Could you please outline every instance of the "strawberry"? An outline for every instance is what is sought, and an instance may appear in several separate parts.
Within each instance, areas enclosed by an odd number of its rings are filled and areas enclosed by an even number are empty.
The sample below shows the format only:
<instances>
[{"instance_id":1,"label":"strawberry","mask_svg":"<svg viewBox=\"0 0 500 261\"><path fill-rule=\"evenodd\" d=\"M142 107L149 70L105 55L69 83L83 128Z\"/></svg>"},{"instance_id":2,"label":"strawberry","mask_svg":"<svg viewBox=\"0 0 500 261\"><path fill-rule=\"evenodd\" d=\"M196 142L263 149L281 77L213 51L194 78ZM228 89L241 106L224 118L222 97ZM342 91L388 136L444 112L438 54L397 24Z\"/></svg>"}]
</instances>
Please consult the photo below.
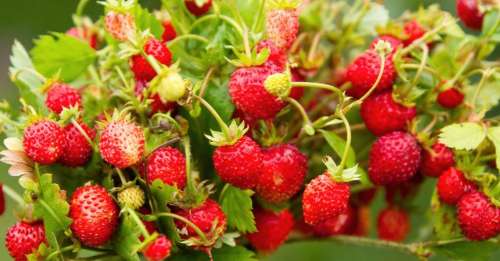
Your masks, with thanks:
<instances>
[{"instance_id":1,"label":"strawberry","mask_svg":"<svg viewBox=\"0 0 500 261\"><path fill-rule=\"evenodd\" d=\"M287 55L285 51L277 47L272 41L268 40L263 40L258 43L256 47L257 51L257 52L261 52L262 50L267 48L269 52L269 56L264 64L264 66L269 67L273 67L277 71L283 71L286 67L287 59Z\"/></svg>"},{"instance_id":2,"label":"strawberry","mask_svg":"<svg viewBox=\"0 0 500 261\"><path fill-rule=\"evenodd\" d=\"M164 31L162 35L162 39L165 43L172 40L176 38L177 34L175 29L171 21L170 20L166 20L162 23Z\"/></svg>"},{"instance_id":3,"label":"strawberry","mask_svg":"<svg viewBox=\"0 0 500 261\"><path fill-rule=\"evenodd\" d=\"M172 55L170 51L166 45L160 41L154 38L149 38L144 45L143 49L146 55L150 55L154 57L159 63L167 66L171 64L172 60ZM136 79L148 81L152 80L157 74L153 67L150 65L148 61L143 55L138 54L131 57L130 62L130 67L134 74Z\"/></svg>"},{"instance_id":4,"label":"strawberry","mask_svg":"<svg viewBox=\"0 0 500 261\"><path fill-rule=\"evenodd\" d=\"M53 83L47 93L47 96L45 102L46 106L53 112L60 115L64 108L69 108L74 106L79 107L81 106L81 96L78 91L66 84L60 83Z\"/></svg>"},{"instance_id":5,"label":"strawberry","mask_svg":"<svg viewBox=\"0 0 500 261\"><path fill-rule=\"evenodd\" d=\"M377 228L378 236L380 239L399 242L404 241L408 234L410 229L410 222L408 214L402 209L394 207L388 207L380 212L378 216L377 223Z\"/></svg>"},{"instance_id":6,"label":"strawberry","mask_svg":"<svg viewBox=\"0 0 500 261\"><path fill-rule=\"evenodd\" d=\"M257 250L263 252L271 252L277 249L285 242L294 225L293 217L289 210L286 209L279 212L273 212L261 209L254 210L255 222L258 231L246 235L246 236L252 246Z\"/></svg>"},{"instance_id":7,"label":"strawberry","mask_svg":"<svg viewBox=\"0 0 500 261\"><path fill-rule=\"evenodd\" d=\"M84 246L96 247L104 245L112 236L118 225L118 217L119 209L113 199L108 193L105 188L99 185L86 185L76 189L72 196L70 203L70 210L69 215L72 220L71 229L73 233L80 241Z\"/></svg>"},{"instance_id":8,"label":"strawberry","mask_svg":"<svg viewBox=\"0 0 500 261\"><path fill-rule=\"evenodd\" d=\"M139 162L143 156L145 144L145 139L143 129L134 123L123 120L119 120L107 124L107 125L101 135L99 143L99 147L102 158L107 162L118 168L126 168Z\"/></svg>"},{"instance_id":9,"label":"strawberry","mask_svg":"<svg viewBox=\"0 0 500 261\"><path fill-rule=\"evenodd\" d=\"M314 225L332 218L346 212L348 208L348 202L350 195L350 186L346 183L339 183L334 181L328 172L314 178L306 187L303 194L302 204L304 220L307 224Z\"/></svg>"},{"instance_id":10,"label":"strawberry","mask_svg":"<svg viewBox=\"0 0 500 261\"><path fill-rule=\"evenodd\" d=\"M335 235L345 234L349 234L353 232L356 226L357 220L357 212L353 207L349 206L346 212L340 214L332 218L326 220L313 226L313 232L316 236L323 237L327 237Z\"/></svg>"},{"instance_id":11,"label":"strawberry","mask_svg":"<svg viewBox=\"0 0 500 261\"><path fill-rule=\"evenodd\" d=\"M155 114L159 112L166 112L174 110L175 106L175 103L171 102L164 103L161 99L159 95L157 93L149 95L151 96L148 98L152 100L150 105L151 113L151 114ZM136 78L135 89L135 93L142 101L143 97L143 91L149 87L147 81L143 80L137 80Z\"/></svg>"},{"instance_id":12,"label":"strawberry","mask_svg":"<svg viewBox=\"0 0 500 261\"><path fill-rule=\"evenodd\" d=\"M156 239L143 250L143 253L147 261L161 261L167 258L170 254L172 246L172 242L164 235L159 235Z\"/></svg>"},{"instance_id":13,"label":"strawberry","mask_svg":"<svg viewBox=\"0 0 500 261\"><path fill-rule=\"evenodd\" d=\"M456 8L457 14L460 19L464 24L466 26L471 29L477 30L481 30L483 22L484 15L479 8L479 4L477 0L456 0Z\"/></svg>"},{"instance_id":14,"label":"strawberry","mask_svg":"<svg viewBox=\"0 0 500 261\"><path fill-rule=\"evenodd\" d=\"M395 131L404 130L408 124L416 115L416 107L408 107L397 102L393 99L392 92L389 90L381 93L370 96L361 104L361 116L368 130L377 136L380 136Z\"/></svg>"},{"instance_id":15,"label":"strawberry","mask_svg":"<svg viewBox=\"0 0 500 261\"><path fill-rule=\"evenodd\" d=\"M403 42L399 39L391 35L382 35L374 39L370 45L370 49L375 50L375 48L379 41L385 41L389 43L391 45L392 49L392 53L395 53L397 50L398 49L403 46Z\"/></svg>"},{"instance_id":16,"label":"strawberry","mask_svg":"<svg viewBox=\"0 0 500 261\"><path fill-rule=\"evenodd\" d=\"M424 175L432 177L438 177L444 171L455 164L454 156L452 151L443 144L438 142L436 142L430 150L423 150L422 161L420 167L420 172Z\"/></svg>"},{"instance_id":17,"label":"strawberry","mask_svg":"<svg viewBox=\"0 0 500 261\"><path fill-rule=\"evenodd\" d=\"M458 106L463 102L464 98L464 94L456 88L450 88L443 91L442 91L438 94L437 101L441 106L445 108L452 109Z\"/></svg>"},{"instance_id":18,"label":"strawberry","mask_svg":"<svg viewBox=\"0 0 500 261\"><path fill-rule=\"evenodd\" d=\"M67 166L74 167L82 166L86 164L90 158L92 154L92 147L89 143L85 137L78 129L74 124L68 124L64 129L64 137L63 152L59 160L62 164ZM85 132L88 137L92 140L94 139L96 134L94 129L90 128L84 123L78 123L79 127Z\"/></svg>"},{"instance_id":19,"label":"strawberry","mask_svg":"<svg viewBox=\"0 0 500 261\"><path fill-rule=\"evenodd\" d=\"M208 248L213 246L217 240L219 238L223 235L226 229L226 217L219 204L215 201L211 199L207 199L202 205L189 209L181 209L175 213L185 218L198 227L205 235L207 239L207 242L202 242L201 247ZM198 234L188 225L182 221L176 220L175 223L177 228L181 231L186 231L186 234L180 236L185 240L191 239L195 242L200 242L202 241Z\"/></svg>"},{"instance_id":20,"label":"strawberry","mask_svg":"<svg viewBox=\"0 0 500 261\"><path fill-rule=\"evenodd\" d=\"M407 22L404 26L404 32L407 37L404 41L404 45L407 46L409 45L423 36L426 32L426 31L418 21L414 20L411 20L413 21Z\"/></svg>"},{"instance_id":21,"label":"strawberry","mask_svg":"<svg viewBox=\"0 0 500 261\"><path fill-rule=\"evenodd\" d=\"M217 147L214 152L212 157L215 170L223 182L229 183L237 187L244 189L254 188L256 184L263 167L263 163L262 162L264 157L260 146L248 136L243 136L234 144Z\"/></svg>"},{"instance_id":22,"label":"strawberry","mask_svg":"<svg viewBox=\"0 0 500 261\"><path fill-rule=\"evenodd\" d=\"M106 30L111 36L117 40L121 41L125 41L134 36L136 28L135 23L135 19L130 13L114 11L110 11L106 13L105 20L105 26Z\"/></svg>"},{"instance_id":23,"label":"strawberry","mask_svg":"<svg viewBox=\"0 0 500 261\"><path fill-rule=\"evenodd\" d=\"M178 150L172 147L167 147L158 148L151 154L147 160L146 166L147 174L147 180L149 184L152 184L154 180L159 179L165 184L175 186L180 189L184 188L186 184L186 161L184 155Z\"/></svg>"},{"instance_id":24,"label":"strawberry","mask_svg":"<svg viewBox=\"0 0 500 261\"><path fill-rule=\"evenodd\" d=\"M238 109L250 117L256 119L272 119L285 105L285 103L267 91L264 86L264 81L276 71L268 67L246 67L244 68L240 68L232 73L229 84L229 92L233 102Z\"/></svg>"},{"instance_id":25,"label":"strawberry","mask_svg":"<svg viewBox=\"0 0 500 261\"><path fill-rule=\"evenodd\" d=\"M26 261L27 259L26 255L28 255L36 251L41 244L46 242L45 230L43 224L40 222L29 223L27 222L21 221L18 222L7 230L5 241L5 245L10 255L14 260L19 261Z\"/></svg>"},{"instance_id":26,"label":"strawberry","mask_svg":"<svg viewBox=\"0 0 500 261\"><path fill-rule=\"evenodd\" d=\"M439 176L437 184L437 191L440 199L444 202L451 205L455 205L462 196L470 191L475 190L475 185L471 181L467 180L462 172L454 167L450 167Z\"/></svg>"},{"instance_id":27,"label":"strawberry","mask_svg":"<svg viewBox=\"0 0 500 261\"><path fill-rule=\"evenodd\" d=\"M129 208L135 210L140 208L145 202L145 194L143 190L138 186L129 186L118 192L117 198L120 205L121 206Z\"/></svg>"},{"instance_id":28,"label":"strawberry","mask_svg":"<svg viewBox=\"0 0 500 261\"><path fill-rule=\"evenodd\" d=\"M407 133L398 131L380 136L372 146L370 151L368 173L372 182L377 185L386 185L402 183L411 179L417 172L421 159L421 149L416 140L413 136Z\"/></svg>"},{"instance_id":29,"label":"strawberry","mask_svg":"<svg viewBox=\"0 0 500 261\"><path fill-rule=\"evenodd\" d=\"M298 14L295 8L278 8L280 7L268 11L266 18L266 28L268 39L272 41L278 48L284 50L288 50L296 39L299 29L299 19Z\"/></svg>"},{"instance_id":30,"label":"strawberry","mask_svg":"<svg viewBox=\"0 0 500 261\"><path fill-rule=\"evenodd\" d=\"M356 58L348 67L346 73L346 80L352 83L352 87L347 90L347 94L353 97L358 98L362 97L372 86L375 83L381 67L381 59L375 50L368 50ZM392 55L389 55L386 59L382 77L379 83L376 87L376 91L380 91L391 88L397 76L392 59Z\"/></svg>"},{"instance_id":31,"label":"strawberry","mask_svg":"<svg viewBox=\"0 0 500 261\"><path fill-rule=\"evenodd\" d=\"M267 201L276 203L287 200L296 194L301 188L304 182L304 179L307 173L307 157L299 151L295 146L288 144L282 144L263 150L263 165L262 170L258 178L256 189L257 195Z\"/></svg>"},{"instance_id":32,"label":"strawberry","mask_svg":"<svg viewBox=\"0 0 500 261\"><path fill-rule=\"evenodd\" d=\"M6 203L3 190L3 185L4 184L0 183L0 216L2 216L5 211L6 207Z\"/></svg>"},{"instance_id":33,"label":"strawberry","mask_svg":"<svg viewBox=\"0 0 500 261\"><path fill-rule=\"evenodd\" d=\"M205 0L204 4L202 5L201 6L196 3L196 0L184 0L186 7L189 11L192 14L196 16L201 16L208 12L212 5L212 0Z\"/></svg>"},{"instance_id":34,"label":"strawberry","mask_svg":"<svg viewBox=\"0 0 500 261\"><path fill-rule=\"evenodd\" d=\"M490 199L484 194L481 192L475 191L466 194L457 202L457 216L458 222L463 234L470 240L485 240L494 237L500 233L500 209L491 203Z\"/></svg>"},{"instance_id":35,"label":"strawberry","mask_svg":"<svg viewBox=\"0 0 500 261\"><path fill-rule=\"evenodd\" d=\"M83 28L71 27L66 33L66 34L81 40L87 42L91 48L96 49L97 47L97 35L87 28Z\"/></svg>"},{"instance_id":36,"label":"strawberry","mask_svg":"<svg viewBox=\"0 0 500 261\"><path fill-rule=\"evenodd\" d=\"M65 132L56 122L49 120L42 120L34 123L24 130L24 138L23 142L24 150L29 157L34 161L41 164L48 165L57 161L61 156L63 152Z\"/></svg>"}]
</instances>

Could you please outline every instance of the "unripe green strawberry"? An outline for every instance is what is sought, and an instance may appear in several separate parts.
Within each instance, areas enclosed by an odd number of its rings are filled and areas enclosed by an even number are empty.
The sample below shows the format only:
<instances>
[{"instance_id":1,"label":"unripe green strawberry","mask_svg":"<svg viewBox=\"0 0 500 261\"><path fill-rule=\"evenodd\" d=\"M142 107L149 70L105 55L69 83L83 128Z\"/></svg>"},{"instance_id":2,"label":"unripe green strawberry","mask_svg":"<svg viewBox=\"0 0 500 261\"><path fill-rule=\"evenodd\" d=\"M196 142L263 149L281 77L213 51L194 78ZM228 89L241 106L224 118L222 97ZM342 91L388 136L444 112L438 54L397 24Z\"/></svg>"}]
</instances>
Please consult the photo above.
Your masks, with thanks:
<instances>
[{"instance_id":1,"label":"unripe green strawberry","mask_svg":"<svg viewBox=\"0 0 500 261\"><path fill-rule=\"evenodd\" d=\"M144 203L145 202L145 198L144 191L142 190L137 186L133 186L126 188L118 193L118 201L120 205L136 210L134 209L139 209Z\"/></svg>"},{"instance_id":2,"label":"unripe green strawberry","mask_svg":"<svg viewBox=\"0 0 500 261\"><path fill-rule=\"evenodd\" d=\"M182 98L186 93L187 90L185 81L178 72L174 71L169 71L163 75L157 76L159 77L157 82L155 82L157 90L158 95L163 102L175 102Z\"/></svg>"}]
</instances>

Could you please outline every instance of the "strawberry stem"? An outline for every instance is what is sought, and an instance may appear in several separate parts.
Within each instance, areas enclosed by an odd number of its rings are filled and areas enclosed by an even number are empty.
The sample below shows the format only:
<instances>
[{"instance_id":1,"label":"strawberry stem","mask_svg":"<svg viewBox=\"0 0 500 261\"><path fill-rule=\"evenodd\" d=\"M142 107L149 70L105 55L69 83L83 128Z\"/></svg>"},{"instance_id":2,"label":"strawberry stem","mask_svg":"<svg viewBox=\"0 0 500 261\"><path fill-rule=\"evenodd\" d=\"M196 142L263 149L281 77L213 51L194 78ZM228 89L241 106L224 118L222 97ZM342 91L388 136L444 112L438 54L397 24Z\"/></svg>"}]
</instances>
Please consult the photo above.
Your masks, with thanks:
<instances>
[{"instance_id":1,"label":"strawberry stem","mask_svg":"<svg viewBox=\"0 0 500 261\"><path fill-rule=\"evenodd\" d=\"M70 245L63 248L56 250L52 252L47 256L45 260L51 260L57 256L57 255L61 255L63 258L62 253L70 251L75 249L75 247L74 245Z\"/></svg>"},{"instance_id":2,"label":"strawberry stem","mask_svg":"<svg viewBox=\"0 0 500 261\"><path fill-rule=\"evenodd\" d=\"M429 49L426 44L419 45L422 50L422 57L421 62L416 72L411 86L415 86L420 78L421 74L422 73L424 68L427 63L428 58L429 54ZM409 93L409 90L408 91Z\"/></svg>"},{"instance_id":3,"label":"strawberry stem","mask_svg":"<svg viewBox=\"0 0 500 261\"><path fill-rule=\"evenodd\" d=\"M344 124L346 131L346 141L341 161L336 172L333 176L336 177L342 176L342 173L346 164L350 147L351 147L351 139L352 141L351 129L348 121L344 114L341 111L337 114Z\"/></svg>"},{"instance_id":4,"label":"strawberry stem","mask_svg":"<svg viewBox=\"0 0 500 261\"><path fill-rule=\"evenodd\" d=\"M475 91L472 100L472 109L474 109L476 104L477 99L479 95L480 91L484 85L487 79L491 76L493 71L489 69L486 70L482 72L482 76L480 81L475 89Z\"/></svg>"},{"instance_id":5,"label":"strawberry stem","mask_svg":"<svg viewBox=\"0 0 500 261\"><path fill-rule=\"evenodd\" d=\"M303 127L305 132L309 135L314 135L314 128L312 123L307 113L300 103L294 99L290 97L285 97L283 100L287 102L297 109L301 115L303 119L304 123Z\"/></svg>"},{"instance_id":6,"label":"strawberry stem","mask_svg":"<svg viewBox=\"0 0 500 261\"><path fill-rule=\"evenodd\" d=\"M206 38L202 36L194 34L186 34L175 38L168 43L168 48L170 48L174 45L182 41L187 40L196 40L204 43L207 44L209 43L209 40Z\"/></svg>"},{"instance_id":7,"label":"strawberry stem","mask_svg":"<svg viewBox=\"0 0 500 261\"><path fill-rule=\"evenodd\" d=\"M122 210L125 212L128 212L133 221L136 223L140 230L142 234L145 239L145 241L151 236L145 227L144 224L138 216L136 212L133 209L126 207Z\"/></svg>"},{"instance_id":8,"label":"strawberry stem","mask_svg":"<svg viewBox=\"0 0 500 261\"><path fill-rule=\"evenodd\" d=\"M194 176L192 175L191 168L191 151L190 140L189 136L186 135L186 136L182 138L182 142L184 149L186 164L187 183L186 190L186 197L190 198L194 198L196 192Z\"/></svg>"},{"instance_id":9,"label":"strawberry stem","mask_svg":"<svg viewBox=\"0 0 500 261\"><path fill-rule=\"evenodd\" d=\"M78 122L73 118L72 117L71 122L73 125L80 133L86 140L91 146L94 151L97 151L96 146L93 142L92 140Z\"/></svg>"},{"instance_id":10,"label":"strawberry stem","mask_svg":"<svg viewBox=\"0 0 500 261\"><path fill-rule=\"evenodd\" d=\"M215 68L214 67L210 67L210 68L207 72L207 73L204 78L198 95L201 97L203 97L208 86L210 80L215 70Z\"/></svg>"},{"instance_id":11,"label":"strawberry stem","mask_svg":"<svg viewBox=\"0 0 500 261\"><path fill-rule=\"evenodd\" d=\"M13 200L19 205L23 206L26 204L23 198L13 189L9 186L5 184L2 184L2 188L4 193Z\"/></svg>"},{"instance_id":12,"label":"strawberry stem","mask_svg":"<svg viewBox=\"0 0 500 261\"><path fill-rule=\"evenodd\" d=\"M312 88L323 89L328 90L334 92L343 102L343 96L344 96L341 90L336 87L332 85L322 83L308 82L291 82L291 86L294 87L303 87Z\"/></svg>"},{"instance_id":13,"label":"strawberry stem","mask_svg":"<svg viewBox=\"0 0 500 261\"><path fill-rule=\"evenodd\" d=\"M214 108L206 101L201 97L197 95L193 95L194 98L199 100L202 105L206 108L215 119L218 123L221 129L226 136L226 137L230 137L231 133L230 129Z\"/></svg>"},{"instance_id":14,"label":"strawberry stem","mask_svg":"<svg viewBox=\"0 0 500 261\"><path fill-rule=\"evenodd\" d=\"M77 6L77 7L76 11L75 16L79 17L82 16L84 10L89 1L90 0L80 0Z\"/></svg>"},{"instance_id":15,"label":"strawberry stem","mask_svg":"<svg viewBox=\"0 0 500 261\"><path fill-rule=\"evenodd\" d=\"M128 182L127 181L123 173L119 168L115 168L116 171L119 177L122 184L123 185L124 185Z\"/></svg>"},{"instance_id":16,"label":"strawberry stem","mask_svg":"<svg viewBox=\"0 0 500 261\"><path fill-rule=\"evenodd\" d=\"M184 223L193 229L200 237L202 241L206 242L208 241L206 236L204 232L196 225L187 219L179 215L173 213L163 212L161 213L154 214L158 217L168 217L176 219Z\"/></svg>"}]
</instances>

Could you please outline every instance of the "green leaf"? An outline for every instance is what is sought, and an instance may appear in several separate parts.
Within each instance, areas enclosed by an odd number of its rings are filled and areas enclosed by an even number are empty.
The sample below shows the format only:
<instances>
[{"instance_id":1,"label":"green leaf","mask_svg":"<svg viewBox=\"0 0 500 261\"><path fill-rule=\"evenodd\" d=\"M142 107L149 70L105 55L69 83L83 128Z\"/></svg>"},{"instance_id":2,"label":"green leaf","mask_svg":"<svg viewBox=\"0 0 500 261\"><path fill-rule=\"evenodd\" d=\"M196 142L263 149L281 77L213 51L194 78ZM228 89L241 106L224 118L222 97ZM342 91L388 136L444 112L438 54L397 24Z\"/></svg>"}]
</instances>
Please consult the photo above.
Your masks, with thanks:
<instances>
[{"instance_id":1,"label":"green leaf","mask_svg":"<svg viewBox=\"0 0 500 261\"><path fill-rule=\"evenodd\" d=\"M211 82L207 88L206 93L204 97L207 102L211 104L225 122L229 122L235 109L230 97L228 89L224 83L220 82L215 83ZM212 119L210 126L213 129L219 129L218 124ZM204 110L207 114L202 114L202 118L208 118L213 119L212 115L208 115L208 111Z\"/></svg>"},{"instance_id":2,"label":"green leaf","mask_svg":"<svg viewBox=\"0 0 500 261\"><path fill-rule=\"evenodd\" d=\"M495 126L497 127L491 127L488 129L488 133L487 135L489 139L494 144L496 152L496 165L499 170L500 168L500 126Z\"/></svg>"},{"instance_id":3,"label":"green leaf","mask_svg":"<svg viewBox=\"0 0 500 261\"><path fill-rule=\"evenodd\" d=\"M228 225L230 228L234 228L243 233L256 232L256 227L253 213L252 212L252 201L251 197L253 193L249 190L242 190L231 185L227 185L226 189L224 190L220 200L222 208L227 217Z\"/></svg>"},{"instance_id":4,"label":"green leaf","mask_svg":"<svg viewBox=\"0 0 500 261\"><path fill-rule=\"evenodd\" d=\"M40 177L39 184L39 192L38 197L34 204L34 216L39 219L43 219L48 242L53 247L58 246L58 240L60 236L62 236L64 231L68 229L72 221L68 216L69 210L69 205L64 198L61 190L58 184L52 182L52 174L45 174Z\"/></svg>"},{"instance_id":5,"label":"green leaf","mask_svg":"<svg viewBox=\"0 0 500 261\"><path fill-rule=\"evenodd\" d=\"M456 215L454 207L442 203L439 198L436 188L434 190L431 201L430 215L432 222L434 232L436 236L439 240L444 240L456 238L460 236L461 234L456 218Z\"/></svg>"},{"instance_id":6,"label":"green leaf","mask_svg":"<svg viewBox=\"0 0 500 261\"><path fill-rule=\"evenodd\" d=\"M128 214L122 215L121 223L115 235L112 243L113 247L116 251L124 260L131 261L140 261L139 255L135 252L138 248L141 243L139 239L140 233L141 235L139 228Z\"/></svg>"},{"instance_id":7,"label":"green leaf","mask_svg":"<svg viewBox=\"0 0 500 261\"><path fill-rule=\"evenodd\" d=\"M213 260L220 261L257 261L256 256L255 258L255 253L241 246L232 247L224 246L225 247L212 249ZM174 261L183 261L187 260L194 261L208 261L210 260L207 254L199 251L185 251L180 254L172 256L169 260Z\"/></svg>"},{"instance_id":8,"label":"green leaf","mask_svg":"<svg viewBox=\"0 0 500 261\"><path fill-rule=\"evenodd\" d=\"M492 9L486 13L483 19L482 31L482 35L488 37L493 37L493 39L495 39L500 36L500 29L499 25L500 21L500 13L497 9Z\"/></svg>"},{"instance_id":9,"label":"green leaf","mask_svg":"<svg viewBox=\"0 0 500 261\"><path fill-rule=\"evenodd\" d=\"M143 8L138 5L137 6L135 14L135 20L137 28L141 31L149 30L155 37L157 39L161 39L164 29L160 21L151 13L145 8Z\"/></svg>"},{"instance_id":10,"label":"green leaf","mask_svg":"<svg viewBox=\"0 0 500 261\"><path fill-rule=\"evenodd\" d=\"M345 141L336 134L337 133L321 130L321 132L329 145L337 154L340 158L342 157L344 152L345 146ZM346 164L347 167L351 167L355 165L356 163L356 156L354 151L351 146L348 151L348 154Z\"/></svg>"},{"instance_id":11,"label":"green leaf","mask_svg":"<svg viewBox=\"0 0 500 261\"><path fill-rule=\"evenodd\" d=\"M471 101L474 96L474 92L477 90L476 86L467 86L466 92L466 96L471 104L476 103L476 111L487 111L491 109L497 105L500 101L500 93L498 90L498 78L490 78L490 80L487 80L482 87L479 92L476 101Z\"/></svg>"},{"instance_id":12,"label":"green leaf","mask_svg":"<svg viewBox=\"0 0 500 261\"><path fill-rule=\"evenodd\" d=\"M470 122L464 123L458 123L449 125L443 128L440 133L439 138L440 142L444 144L448 147L460 150L472 150L478 147L481 142L483 141L486 136L486 132L484 128L479 124Z\"/></svg>"},{"instance_id":13,"label":"green leaf","mask_svg":"<svg viewBox=\"0 0 500 261\"><path fill-rule=\"evenodd\" d=\"M448 256L452 260L465 260L469 261L480 260L491 260L492 253L498 250L498 244L488 241L479 241L481 242L473 241L468 241L466 242L460 242L449 244L444 245L432 248L437 252Z\"/></svg>"},{"instance_id":14,"label":"green leaf","mask_svg":"<svg viewBox=\"0 0 500 261\"><path fill-rule=\"evenodd\" d=\"M155 180L150 187L152 196L157 203L158 210L162 212L169 212L167 205L175 200L178 191L175 187L164 184L161 180ZM167 228L167 233L168 238L175 242L179 241L180 239L175 226L173 219L168 217L162 217L158 220L162 226Z\"/></svg>"},{"instance_id":15,"label":"green leaf","mask_svg":"<svg viewBox=\"0 0 500 261\"><path fill-rule=\"evenodd\" d=\"M46 77L51 77L60 72L60 78L66 82L70 82L75 79L86 70L89 65L93 63L96 57L95 50L89 46L86 42L79 40L74 37L59 33L55 33L52 35L44 35L35 41L35 46L31 51L35 68Z\"/></svg>"},{"instance_id":16,"label":"green leaf","mask_svg":"<svg viewBox=\"0 0 500 261\"><path fill-rule=\"evenodd\" d=\"M40 87L43 83L42 83L41 79L37 78L32 72L26 70L35 70L34 66L28 53L22 44L16 40L12 47L12 53L10 57L11 66L9 70L11 77L15 75L14 83L19 89L20 97L27 103L34 107L37 111L42 112L46 111L44 103L43 95L41 94Z\"/></svg>"}]
</instances>

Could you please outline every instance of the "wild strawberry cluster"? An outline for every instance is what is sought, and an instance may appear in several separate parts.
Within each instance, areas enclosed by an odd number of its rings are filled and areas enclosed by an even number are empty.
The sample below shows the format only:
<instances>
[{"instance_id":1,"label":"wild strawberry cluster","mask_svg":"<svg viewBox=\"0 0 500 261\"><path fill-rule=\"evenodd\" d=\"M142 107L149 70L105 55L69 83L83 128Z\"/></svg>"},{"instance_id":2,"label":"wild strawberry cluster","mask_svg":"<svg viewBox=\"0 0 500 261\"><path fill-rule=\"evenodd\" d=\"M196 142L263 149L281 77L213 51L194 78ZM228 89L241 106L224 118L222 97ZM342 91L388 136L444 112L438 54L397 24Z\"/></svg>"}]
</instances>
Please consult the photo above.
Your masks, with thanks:
<instances>
[{"instance_id":1,"label":"wild strawberry cluster","mask_svg":"<svg viewBox=\"0 0 500 261\"><path fill-rule=\"evenodd\" d=\"M6 249L15 260L63 260L67 258L120 258L124 260L157 260L197 257L223 261L234 256L253 261L255 253L272 253L289 239L329 238L350 243L394 246L425 259L438 247L469 241L497 242L500 231L500 127L493 109L500 101L500 64L491 56L500 38L500 7L497 1L456 0L458 19L434 5L391 19L382 5L368 1L284 0L223 1L219 0L167 0L154 13L133 0L105 0L103 16L93 20L82 13L88 1L81 1L73 18L76 26L66 32L41 36L29 52L17 41L13 46L10 74L21 95L18 111L5 102L0 104L0 125L6 136L1 161L10 165L9 174L18 179L23 195L4 185L4 192L18 202L18 221L6 234ZM431 217L422 230L434 232L423 235L424 242L392 243L405 241L411 230L412 201L423 193L430 203L425 210ZM382 192L386 198L376 220L377 240L369 237L373 201ZM426 183L435 188L433 195L421 188ZM470 29L478 32L468 35L459 24ZM4 210L2 193L0 213Z\"/></svg>"}]
</instances>

